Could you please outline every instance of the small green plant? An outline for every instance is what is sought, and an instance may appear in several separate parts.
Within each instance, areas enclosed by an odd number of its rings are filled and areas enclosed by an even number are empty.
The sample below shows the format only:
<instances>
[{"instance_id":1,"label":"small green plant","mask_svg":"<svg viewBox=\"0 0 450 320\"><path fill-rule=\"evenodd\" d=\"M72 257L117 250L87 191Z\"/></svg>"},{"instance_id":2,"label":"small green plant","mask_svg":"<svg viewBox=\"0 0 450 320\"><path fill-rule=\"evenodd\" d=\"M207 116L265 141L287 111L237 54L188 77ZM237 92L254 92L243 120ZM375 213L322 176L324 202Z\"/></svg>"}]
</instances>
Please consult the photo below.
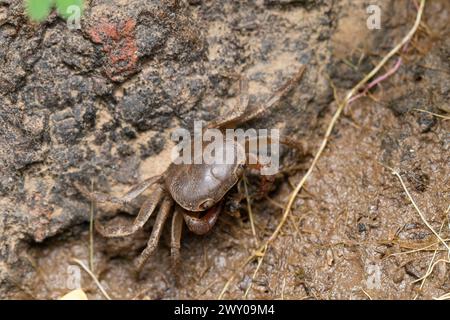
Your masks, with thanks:
<instances>
[{"instance_id":1,"label":"small green plant","mask_svg":"<svg viewBox=\"0 0 450 320\"><path fill-rule=\"evenodd\" d=\"M69 18L74 12L70 7L75 6L79 8L79 14L81 14L83 9L83 0L25 0L25 5L27 14L31 20L38 22L45 20L48 16L53 8L55 7L59 15L60 16L65 19Z\"/></svg>"}]
</instances>

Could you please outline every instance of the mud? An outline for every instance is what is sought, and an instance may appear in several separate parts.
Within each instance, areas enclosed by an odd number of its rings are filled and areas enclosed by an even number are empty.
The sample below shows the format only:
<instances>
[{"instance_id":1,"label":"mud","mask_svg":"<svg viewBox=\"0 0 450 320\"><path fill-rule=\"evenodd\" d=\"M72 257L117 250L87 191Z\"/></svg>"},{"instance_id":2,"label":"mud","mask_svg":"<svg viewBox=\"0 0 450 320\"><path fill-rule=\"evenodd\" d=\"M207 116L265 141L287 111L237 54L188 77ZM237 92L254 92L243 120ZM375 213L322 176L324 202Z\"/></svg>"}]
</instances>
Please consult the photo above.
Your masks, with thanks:
<instances>
[{"instance_id":1,"label":"mud","mask_svg":"<svg viewBox=\"0 0 450 320\"><path fill-rule=\"evenodd\" d=\"M305 142L309 150L305 156L285 149L283 160L283 172L268 198L252 202L257 241L253 235L244 200L237 215L222 215L211 234L200 237L184 231L181 252L182 264L175 273L170 267L168 227L156 254L149 260L141 277L137 278L132 263L145 246L153 222L131 237L107 240L94 233L94 272L108 293L115 299L216 299L224 286L255 247L275 230L293 186L301 179L319 145L335 107L332 82L340 98L410 30L417 12L412 1L369 1L382 7L381 30L366 29L368 1L151 1L137 0L89 1L82 18L80 30L73 31L54 13L42 24L31 24L23 13L22 0L4 0L0 5L0 294L3 299L57 299L80 284L91 300L104 298L88 275L71 261L74 257L88 264L90 203L71 185L75 179L95 189L117 195L144 178L163 172L170 161L170 134L177 126L191 128L194 120L208 120L234 112L239 92L237 77L243 73L250 81L250 103L261 103L304 63L308 66L301 84L271 113L248 124L258 128L280 127L283 132ZM389 299L436 298L450 291L448 264L438 263L421 290L417 280L426 273L435 248L397 255L432 244L437 240L415 212L399 181L385 166L399 170L411 194L434 229L441 230L442 238L449 238L449 121L415 109L446 115L450 110L450 41L448 23L450 5L445 1L427 1L423 24L402 55L403 63L394 75L345 110L318 165L299 196L284 228L267 252L256 277L252 280L257 260L240 270L224 297L241 299L247 290L249 299ZM97 206L94 213L113 220L109 223L130 222L143 198L128 208ZM249 179L252 198L257 193L257 179ZM434 260L446 258L446 251L439 250Z\"/></svg>"}]
</instances>

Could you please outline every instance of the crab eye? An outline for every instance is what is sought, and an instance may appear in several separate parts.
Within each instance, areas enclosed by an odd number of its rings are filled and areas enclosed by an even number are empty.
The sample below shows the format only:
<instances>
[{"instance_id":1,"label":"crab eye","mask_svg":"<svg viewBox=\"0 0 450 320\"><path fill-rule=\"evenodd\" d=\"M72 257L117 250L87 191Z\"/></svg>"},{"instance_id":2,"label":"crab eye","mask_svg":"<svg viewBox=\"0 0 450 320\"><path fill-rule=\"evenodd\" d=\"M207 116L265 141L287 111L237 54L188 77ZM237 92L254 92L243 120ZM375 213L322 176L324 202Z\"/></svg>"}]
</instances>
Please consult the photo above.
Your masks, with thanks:
<instances>
[{"instance_id":1,"label":"crab eye","mask_svg":"<svg viewBox=\"0 0 450 320\"><path fill-rule=\"evenodd\" d=\"M210 208L214 205L214 201L211 199L207 199L209 200L205 200L200 206L200 207L202 210L206 210Z\"/></svg>"}]
</instances>

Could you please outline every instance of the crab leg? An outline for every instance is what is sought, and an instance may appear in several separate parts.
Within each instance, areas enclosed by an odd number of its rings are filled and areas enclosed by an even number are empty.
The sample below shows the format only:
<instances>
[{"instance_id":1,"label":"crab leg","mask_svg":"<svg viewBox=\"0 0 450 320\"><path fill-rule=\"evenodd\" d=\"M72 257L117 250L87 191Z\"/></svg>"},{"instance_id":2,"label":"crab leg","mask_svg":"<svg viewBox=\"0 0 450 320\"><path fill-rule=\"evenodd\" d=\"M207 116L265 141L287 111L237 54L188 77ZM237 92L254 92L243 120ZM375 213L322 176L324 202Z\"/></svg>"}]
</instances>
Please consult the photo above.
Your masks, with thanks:
<instances>
[{"instance_id":1,"label":"crab leg","mask_svg":"<svg viewBox=\"0 0 450 320\"><path fill-rule=\"evenodd\" d=\"M74 182L74 185L78 191L84 195L84 196L92 201L101 202L99 203L105 202L109 202L123 205L128 203L137 197L141 194L152 185L158 182L161 178L161 176L155 176L141 182L135 186L130 189L124 196L120 197L115 197L105 194L97 192L91 192L84 186L77 182Z\"/></svg>"},{"instance_id":2,"label":"crab leg","mask_svg":"<svg viewBox=\"0 0 450 320\"><path fill-rule=\"evenodd\" d=\"M302 66L296 74L289 80L277 91L270 97L264 105L257 107L252 107L248 108L236 116L224 120L220 120L212 121L208 126L208 128L219 128L223 129L227 128L231 128L251 120L259 116L268 111L275 105L299 82L303 75L306 66Z\"/></svg>"},{"instance_id":3,"label":"crab leg","mask_svg":"<svg viewBox=\"0 0 450 320\"><path fill-rule=\"evenodd\" d=\"M172 264L174 268L178 265L180 257L180 249L181 245L180 245L183 223L183 215L180 208L177 206L174 212L172 220L171 233L171 252Z\"/></svg>"},{"instance_id":4,"label":"crab leg","mask_svg":"<svg viewBox=\"0 0 450 320\"><path fill-rule=\"evenodd\" d=\"M152 194L149 199L145 201L137 216L134 221L132 225L118 226L104 226L96 220L95 225L96 230L104 237L121 237L131 235L144 226L154 211L160 200L163 194L163 190L161 188L157 188Z\"/></svg>"},{"instance_id":5,"label":"crab leg","mask_svg":"<svg viewBox=\"0 0 450 320\"><path fill-rule=\"evenodd\" d=\"M170 197L166 196L163 201L161 205L160 210L158 214L149 240L147 246L136 261L136 265L139 272L141 271L143 266L148 259L154 252L157 247L160 238L162 233L164 224L170 214L172 205L173 205L173 201Z\"/></svg>"}]
</instances>

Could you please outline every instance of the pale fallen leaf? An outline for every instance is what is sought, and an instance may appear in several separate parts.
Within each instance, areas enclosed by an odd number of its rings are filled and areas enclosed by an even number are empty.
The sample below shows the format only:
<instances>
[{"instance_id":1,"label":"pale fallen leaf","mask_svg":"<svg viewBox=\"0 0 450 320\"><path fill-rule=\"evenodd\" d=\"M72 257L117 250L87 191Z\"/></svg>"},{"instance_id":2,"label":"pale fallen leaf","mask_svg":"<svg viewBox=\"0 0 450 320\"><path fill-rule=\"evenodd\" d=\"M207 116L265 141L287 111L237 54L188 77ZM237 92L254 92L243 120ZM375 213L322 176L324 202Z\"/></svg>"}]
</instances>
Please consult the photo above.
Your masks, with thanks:
<instances>
[{"instance_id":1,"label":"pale fallen leaf","mask_svg":"<svg viewBox=\"0 0 450 320\"><path fill-rule=\"evenodd\" d=\"M81 289L77 289L68 293L59 299L60 300L88 300L87 296L83 290Z\"/></svg>"}]
</instances>

